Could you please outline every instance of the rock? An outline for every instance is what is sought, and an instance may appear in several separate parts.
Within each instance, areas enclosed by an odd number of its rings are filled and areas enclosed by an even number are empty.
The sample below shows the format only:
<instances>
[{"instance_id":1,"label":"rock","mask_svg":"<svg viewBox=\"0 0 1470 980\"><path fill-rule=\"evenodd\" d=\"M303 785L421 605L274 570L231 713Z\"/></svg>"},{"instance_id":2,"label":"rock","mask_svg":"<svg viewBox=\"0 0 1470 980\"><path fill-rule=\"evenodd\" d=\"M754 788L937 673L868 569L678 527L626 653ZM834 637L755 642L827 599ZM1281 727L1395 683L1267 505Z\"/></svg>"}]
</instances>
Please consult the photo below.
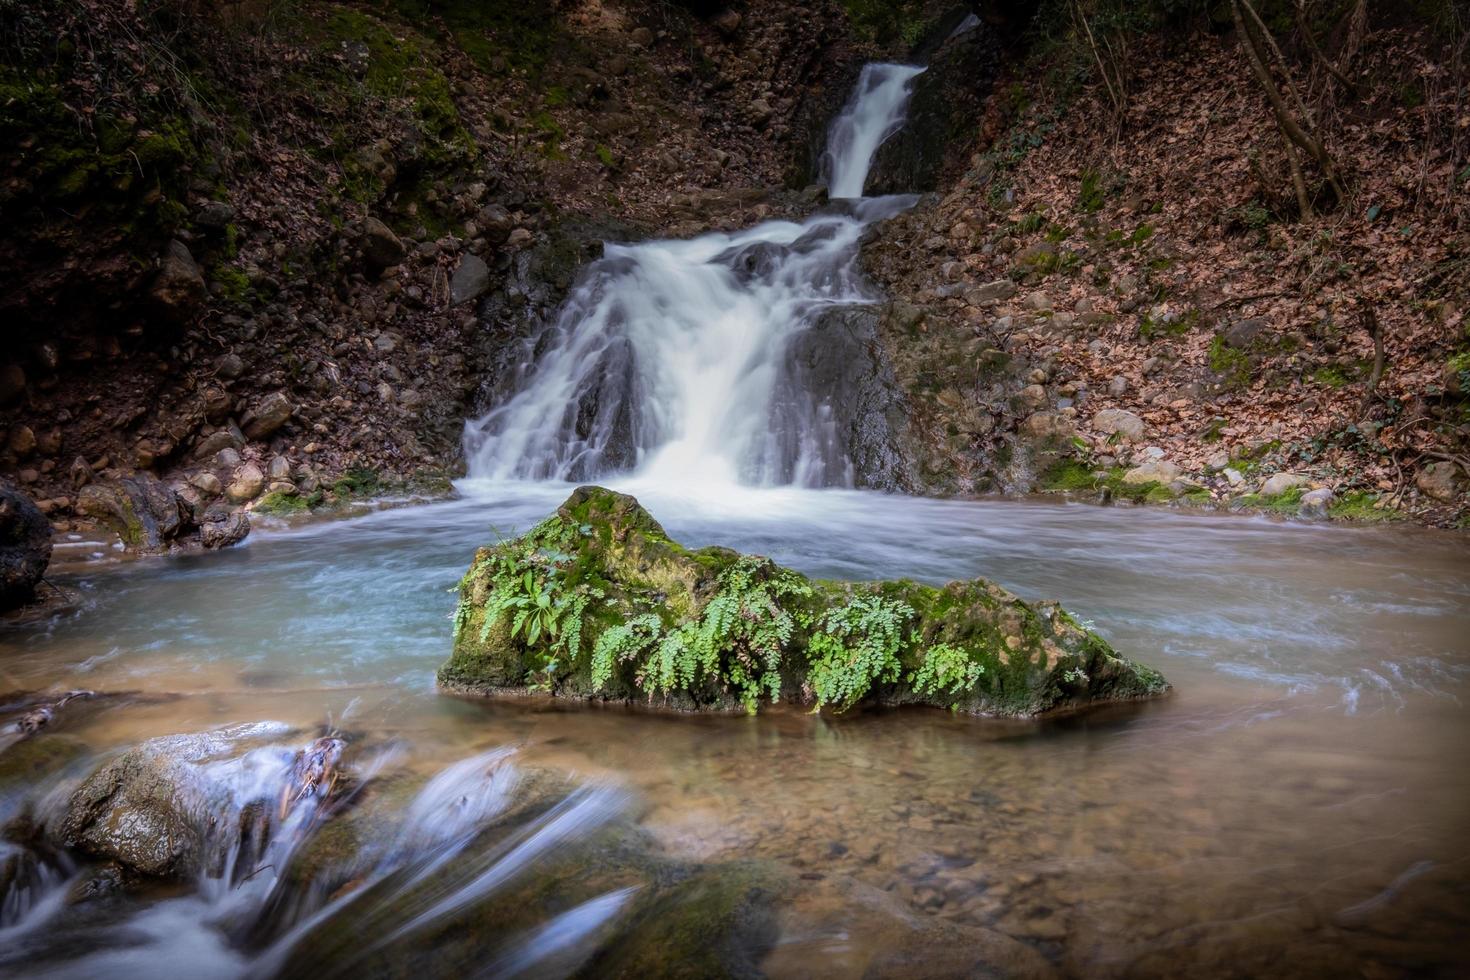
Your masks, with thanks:
<instances>
[{"instance_id":1,"label":"rock","mask_svg":"<svg viewBox=\"0 0 1470 980\"><path fill-rule=\"evenodd\" d=\"M1260 318L1250 318L1236 321L1230 324L1223 332L1222 336L1227 345L1236 349L1247 349L1255 339L1267 326L1267 322Z\"/></svg>"},{"instance_id":2,"label":"rock","mask_svg":"<svg viewBox=\"0 0 1470 980\"><path fill-rule=\"evenodd\" d=\"M1049 397L1045 388L1040 384L1030 384L1021 390L1017 398L1021 405L1033 411L1040 409L1047 404Z\"/></svg>"},{"instance_id":3,"label":"rock","mask_svg":"<svg viewBox=\"0 0 1470 980\"><path fill-rule=\"evenodd\" d=\"M196 210L193 219L195 226L211 231L223 231L235 217L235 209L225 201L211 201L203 204Z\"/></svg>"},{"instance_id":4,"label":"rock","mask_svg":"<svg viewBox=\"0 0 1470 980\"><path fill-rule=\"evenodd\" d=\"M52 528L48 519L26 494L4 482L0 482L0 612L16 608L30 601L48 566L52 551Z\"/></svg>"},{"instance_id":5,"label":"rock","mask_svg":"<svg viewBox=\"0 0 1470 980\"><path fill-rule=\"evenodd\" d=\"M1016 283L1009 279L999 279L968 290L965 294L966 301L975 306L984 306L1009 299L1017 293Z\"/></svg>"},{"instance_id":6,"label":"rock","mask_svg":"<svg viewBox=\"0 0 1470 980\"><path fill-rule=\"evenodd\" d=\"M393 231L377 218L370 216L364 219L362 233L362 247L364 259L371 270L377 272L399 264L406 254L403 244Z\"/></svg>"},{"instance_id":7,"label":"rock","mask_svg":"<svg viewBox=\"0 0 1470 980\"><path fill-rule=\"evenodd\" d=\"M1230 462L1230 457L1228 453L1220 452L1211 456L1207 462L1206 467L1211 472L1218 472L1222 471L1228 467Z\"/></svg>"},{"instance_id":8,"label":"rock","mask_svg":"<svg viewBox=\"0 0 1470 980\"><path fill-rule=\"evenodd\" d=\"M238 466L242 461L242 457L238 449L226 447L215 454L214 460L216 465L232 469Z\"/></svg>"},{"instance_id":9,"label":"rock","mask_svg":"<svg viewBox=\"0 0 1470 980\"><path fill-rule=\"evenodd\" d=\"M490 284L490 270L483 260L472 254L466 254L461 260L451 278L450 284L451 304L458 305L476 299L488 291Z\"/></svg>"},{"instance_id":10,"label":"rock","mask_svg":"<svg viewBox=\"0 0 1470 980\"><path fill-rule=\"evenodd\" d=\"M26 378L24 370L20 365L11 363L0 366L0 406L7 406L20 401L26 391Z\"/></svg>"},{"instance_id":11,"label":"rock","mask_svg":"<svg viewBox=\"0 0 1470 980\"><path fill-rule=\"evenodd\" d=\"M92 469L84 457L78 456L73 461L68 470L68 475L73 485L77 487L85 486L92 478Z\"/></svg>"},{"instance_id":12,"label":"rock","mask_svg":"<svg viewBox=\"0 0 1470 980\"><path fill-rule=\"evenodd\" d=\"M1458 475L1456 465L1447 461L1438 461L1429 464L1421 469L1416 476L1416 484L1420 491L1431 498L1444 502L1453 502L1458 495Z\"/></svg>"},{"instance_id":13,"label":"rock","mask_svg":"<svg viewBox=\"0 0 1470 980\"><path fill-rule=\"evenodd\" d=\"M1149 459L1148 461L1125 472L1122 479L1125 483L1136 484L1156 483L1165 484L1171 483L1179 478L1181 473L1179 467L1171 462L1160 459Z\"/></svg>"},{"instance_id":14,"label":"rock","mask_svg":"<svg viewBox=\"0 0 1470 980\"><path fill-rule=\"evenodd\" d=\"M640 26L636 28L630 33L629 38L632 43L638 47L647 48L653 45L654 39L654 34L649 28Z\"/></svg>"},{"instance_id":15,"label":"rock","mask_svg":"<svg viewBox=\"0 0 1470 980\"><path fill-rule=\"evenodd\" d=\"M268 477L272 480L282 481L291 479L292 468L290 461L286 456L276 456L271 459L266 472Z\"/></svg>"},{"instance_id":16,"label":"rock","mask_svg":"<svg viewBox=\"0 0 1470 980\"><path fill-rule=\"evenodd\" d=\"M581 487L551 517L520 539L480 550L462 583L453 655L438 673L442 684L464 690L524 689L542 677L553 640L546 633L534 641L514 635L504 614L486 621L489 595L516 584L496 578L504 559L517 569L533 556L558 555L559 582L597 581L602 592L584 615L582 642L595 651L607 630L621 629L620 656L595 667L596 657L582 658L554 678L551 693L557 697L661 703L678 709L754 709L771 694L841 708L862 703L929 704L971 713L1028 716L1067 706L1151 696L1168 688L1157 672L1123 659L1053 603L1027 603L998 586L978 579L935 588L908 581L869 583L814 581L765 559L713 546L694 553L673 542L634 498L595 487ZM713 629L713 658L660 678L653 659L663 637ZM898 625L887 636L883 666L875 672L854 669L846 650L857 632L886 628L866 624L873 618ZM817 624L765 653L759 676L750 677L743 649L754 637L789 628L797 611ZM931 651L944 643L945 663L931 663ZM812 633L825 637L825 653L812 642ZM721 627L706 616L731 616ZM924 680L940 676L947 678L939 687Z\"/></svg>"},{"instance_id":17,"label":"rock","mask_svg":"<svg viewBox=\"0 0 1470 980\"><path fill-rule=\"evenodd\" d=\"M533 240L534 236L530 229L519 227L511 231L506 240L506 245L511 248L521 247L527 245Z\"/></svg>"},{"instance_id":18,"label":"rock","mask_svg":"<svg viewBox=\"0 0 1470 980\"><path fill-rule=\"evenodd\" d=\"M233 353L227 353L219 358L216 364L216 371L222 377L232 380L238 378L243 374L245 366L241 358Z\"/></svg>"},{"instance_id":19,"label":"rock","mask_svg":"<svg viewBox=\"0 0 1470 980\"><path fill-rule=\"evenodd\" d=\"M115 483L91 484L80 490L77 501L77 510L114 531L130 550L146 553L165 551L171 543L190 529L181 501L173 489L150 474L122 478Z\"/></svg>"},{"instance_id":20,"label":"rock","mask_svg":"<svg viewBox=\"0 0 1470 980\"><path fill-rule=\"evenodd\" d=\"M236 450L243 447L245 441L231 429L226 428L217 430L199 441L194 450L194 458L201 460L211 459L223 450Z\"/></svg>"},{"instance_id":21,"label":"rock","mask_svg":"<svg viewBox=\"0 0 1470 980\"><path fill-rule=\"evenodd\" d=\"M9 430L6 445L9 452L22 459L29 457L37 449L37 439L32 429L25 425L17 425Z\"/></svg>"},{"instance_id":22,"label":"rock","mask_svg":"<svg viewBox=\"0 0 1470 980\"><path fill-rule=\"evenodd\" d=\"M1110 381L1108 387L1109 394L1114 397L1120 397L1126 393L1129 387L1127 378L1122 375L1116 375Z\"/></svg>"},{"instance_id":23,"label":"rock","mask_svg":"<svg viewBox=\"0 0 1470 980\"><path fill-rule=\"evenodd\" d=\"M206 420L216 424L226 419L234 408L234 398L222 389L217 387L208 387L202 394L203 409Z\"/></svg>"},{"instance_id":24,"label":"rock","mask_svg":"<svg viewBox=\"0 0 1470 980\"><path fill-rule=\"evenodd\" d=\"M250 516L242 509L237 508L224 513L214 512L207 513L204 520L200 525L200 542L206 549L215 550L231 546L245 539L251 530Z\"/></svg>"},{"instance_id":25,"label":"rock","mask_svg":"<svg viewBox=\"0 0 1470 980\"><path fill-rule=\"evenodd\" d=\"M250 440L261 440L276 432L290 419L293 413L293 405L283 392L274 392L257 403L241 420L241 428L245 437Z\"/></svg>"},{"instance_id":26,"label":"rock","mask_svg":"<svg viewBox=\"0 0 1470 980\"><path fill-rule=\"evenodd\" d=\"M1307 482L1305 477L1291 473L1277 473L1266 480L1261 487L1260 494L1267 497L1276 497Z\"/></svg>"},{"instance_id":27,"label":"rock","mask_svg":"<svg viewBox=\"0 0 1470 980\"><path fill-rule=\"evenodd\" d=\"M254 499L261 494L265 486L265 476L257 465L247 462L236 471L230 484L225 491L226 496L231 502L244 503Z\"/></svg>"},{"instance_id":28,"label":"rock","mask_svg":"<svg viewBox=\"0 0 1470 980\"><path fill-rule=\"evenodd\" d=\"M228 832L238 805L234 798L238 788L228 781L233 769L208 764L235 754L245 745L283 732L279 726L260 724L197 734L165 736L143 742L89 776L70 797L60 832L65 843L99 859L115 861L135 873L155 877L183 878L198 873L208 855L208 845L215 831ZM278 806L278 799L262 800L267 805Z\"/></svg>"},{"instance_id":29,"label":"rock","mask_svg":"<svg viewBox=\"0 0 1470 980\"><path fill-rule=\"evenodd\" d=\"M1036 312L1048 311L1052 309L1052 302L1049 296L1044 292L1039 291L1029 294L1025 299L1023 305L1029 310Z\"/></svg>"},{"instance_id":30,"label":"rock","mask_svg":"<svg viewBox=\"0 0 1470 980\"><path fill-rule=\"evenodd\" d=\"M1146 429L1144 421L1133 413L1119 409L1105 409L1095 414L1092 421L1092 426L1096 431L1109 435L1117 435L1130 442L1138 442L1144 440Z\"/></svg>"},{"instance_id":31,"label":"rock","mask_svg":"<svg viewBox=\"0 0 1470 980\"><path fill-rule=\"evenodd\" d=\"M173 240L168 244L149 292L149 297L155 309L161 316L177 325L188 323L201 309L208 294L203 276L187 247L181 241Z\"/></svg>"},{"instance_id":32,"label":"rock","mask_svg":"<svg viewBox=\"0 0 1470 980\"><path fill-rule=\"evenodd\" d=\"M218 496L222 491L222 483L214 474L206 472L192 474L188 479L188 483L204 494L211 497Z\"/></svg>"},{"instance_id":33,"label":"rock","mask_svg":"<svg viewBox=\"0 0 1470 980\"><path fill-rule=\"evenodd\" d=\"M1058 441L1069 439L1075 435L1075 426L1070 418L1058 412L1048 411L1040 411L1029 416L1021 423L1020 430L1022 434L1035 440Z\"/></svg>"},{"instance_id":34,"label":"rock","mask_svg":"<svg viewBox=\"0 0 1470 980\"><path fill-rule=\"evenodd\" d=\"M1299 515L1303 517L1322 518L1327 516L1329 509L1335 498L1332 490L1324 488L1309 491L1302 496L1299 509Z\"/></svg>"},{"instance_id":35,"label":"rock","mask_svg":"<svg viewBox=\"0 0 1470 980\"><path fill-rule=\"evenodd\" d=\"M1221 471L1224 476L1231 487L1238 487L1244 483L1244 476L1237 470L1233 468L1227 467Z\"/></svg>"},{"instance_id":36,"label":"rock","mask_svg":"<svg viewBox=\"0 0 1470 980\"><path fill-rule=\"evenodd\" d=\"M736 34L742 24L742 18L739 12L727 9L716 17L713 22L717 30L727 38Z\"/></svg>"}]
</instances>

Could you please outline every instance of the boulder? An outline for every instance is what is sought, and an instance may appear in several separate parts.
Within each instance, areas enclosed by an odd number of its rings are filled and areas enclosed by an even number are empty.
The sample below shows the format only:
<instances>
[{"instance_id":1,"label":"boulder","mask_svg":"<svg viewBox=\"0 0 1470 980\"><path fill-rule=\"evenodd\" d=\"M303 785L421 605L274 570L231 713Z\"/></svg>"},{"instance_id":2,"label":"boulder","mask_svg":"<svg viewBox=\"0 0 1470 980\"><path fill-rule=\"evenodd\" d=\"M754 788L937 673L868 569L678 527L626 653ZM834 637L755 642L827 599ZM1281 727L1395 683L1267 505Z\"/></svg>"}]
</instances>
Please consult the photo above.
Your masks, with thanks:
<instances>
[{"instance_id":1,"label":"boulder","mask_svg":"<svg viewBox=\"0 0 1470 980\"><path fill-rule=\"evenodd\" d=\"M379 272L389 267L399 264L405 256L405 249L401 241L394 232L378 219L370 216L363 221L362 246L364 258L368 266L375 272Z\"/></svg>"},{"instance_id":2,"label":"boulder","mask_svg":"<svg viewBox=\"0 0 1470 980\"><path fill-rule=\"evenodd\" d=\"M1142 464L1126 471L1122 478L1125 483L1134 484L1142 484L1153 483L1168 484L1180 478L1181 472L1178 466L1171 462L1161 459L1150 459Z\"/></svg>"},{"instance_id":3,"label":"boulder","mask_svg":"<svg viewBox=\"0 0 1470 980\"><path fill-rule=\"evenodd\" d=\"M1060 441L1071 439L1075 434L1075 426L1070 417L1054 411L1038 411L1027 417L1020 426L1020 432L1025 436L1038 441Z\"/></svg>"},{"instance_id":4,"label":"boulder","mask_svg":"<svg viewBox=\"0 0 1470 980\"><path fill-rule=\"evenodd\" d=\"M157 877L184 877L196 873L205 861L212 832L226 829L229 815L239 808L229 776L241 770L209 764L230 758L252 743L285 733L282 725L248 725L197 734L166 736L145 741L90 775L70 797L60 831L64 843L99 859L115 861L136 873Z\"/></svg>"},{"instance_id":5,"label":"boulder","mask_svg":"<svg viewBox=\"0 0 1470 980\"><path fill-rule=\"evenodd\" d=\"M1095 414L1091 424L1095 430L1106 435L1116 435L1130 442L1138 442L1144 440L1146 428L1144 421L1134 413L1120 409L1104 409Z\"/></svg>"},{"instance_id":6,"label":"boulder","mask_svg":"<svg viewBox=\"0 0 1470 980\"><path fill-rule=\"evenodd\" d=\"M274 392L261 400L241 419L241 428L246 440L263 440L282 427L293 415L293 405L283 392Z\"/></svg>"},{"instance_id":7,"label":"boulder","mask_svg":"<svg viewBox=\"0 0 1470 980\"><path fill-rule=\"evenodd\" d=\"M235 545L247 537L251 529L250 517L241 507L227 511L212 509L206 513L200 525L200 541L205 549L216 550Z\"/></svg>"},{"instance_id":8,"label":"boulder","mask_svg":"<svg viewBox=\"0 0 1470 980\"><path fill-rule=\"evenodd\" d=\"M1223 332L1222 337L1227 345L1236 349L1247 349L1255 339L1267 326L1267 322L1260 318L1250 318L1236 321L1230 324Z\"/></svg>"},{"instance_id":9,"label":"boulder","mask_svg":"<svg viewBox=\"0 0 1470 980\"><path fill-rule=\"evenodd\" d=\"M156 478L146 474L124 478L112 483L93 483L82 488L77 497L77 510L114 531L130 550L146 553L166 551L172 542L190 530L182 504L174 490Z\"/></svg>"},{"instance_id":10,"label":"boulder","mask_svg":"<svg viewBox=\"0 0 1470 980\"><path fill-rule=\"evenodd\" d=\"M813 580L764 558L715 547L692 552L673 541L634 498L596 487L581 487L554 514L520 539L481 549L461 583L453 653L438 675L445 687L474 692L545 690L556 697L654 703L683 710L754 710L782 698L840 711L862 703L933 705L974 714L1028 716L1067 707L1153 696L1168 689L1159 673L1123 658L1054 603L1027 603L997 585L979 579L935 587L906 581L858 583ZM530 618L512 612L547 589L559 614Z\"/></svg>"},{"instance_id":11,"label":"boulder","mask_svg":"<svg viewBox=\"0 0 1470 980\"><path fill-rule=\"evenodd\" d=\"M1294 488L1301 486L1307 482L1306 478L1294 473L1285 472L1274 474L1263 483L1259 492L1262 496L1271 497L1278 496Z\"/></svg>"},{"instance_id":12,"label":"boulder","mask_svg":"<svg viewBox=\"0 0 1470 980\"><path fill-rule=\"evenodd\" d=\"M186 246L177 239L169 243L161 260L159 269L150 288L149 297L156 311L167 320L179 325L189 322L201 309L207 296L207 288L200 269Z\"/></svg>"},{"instance_id":13,"label":"boulder","mask_svg":"<svg viewBox=\"0 0 1470 980\"><path fill-rule=\"evenodd\" d=\"M1429 464L1421 469L1416 476L1416 484L1420 491L1431 498L1444 502L1453 502L1458 494L1458 474L1455 464L1447 461L1438 461Z\"/></svg>"},{"instance_id":14,"label":"boulder","mask_svg":"<svg viewBox=\"0 0 1470 980\"><path fill-rule=\"evenodd\" d=\"M212 458L222 451L228 449L238 450L244 446L244 440L241 435L229 428L223 428L215 431L198 442L194 451L195 458L201 460L207 460Z\"/></svg>"},{"instance_id":15,"label":"boulder","mask_svg":"<svg viewBox=\"0 0 1470 980\"><path fill-rule=\"evenodd\" d=\"M461 260L450 280L451 304L456 305L474 300L488 291L490 284L490 270L484 261L472 254L466 254Z\"/></svg>"},{"instance_id":16,"label":"boulder","mask_svg":"<svg viewBox=\"0 0 1470 980\"><path fill-rule=\"evenodd\" d=\"M28 496L12 485L0 481L0 612L15 608L30 601L48 566L52 551L52 529L49 521Z\"/></svg>"},{"instance_id":17,"label":"boulder","mask_svg":"<svg viewBox=\"0 0 1470 980\"><path fill-rule=\"evenodd\" d=\"M965 294L966 301L975 306L985 306L1011 298L1017 293L1016 283L1009 279L998 279L969 290Z\"/></svg>"},{"instance_id":18,"label":"boulder","mask_svg":"<svg viewBox=\"0 0 1470 980\"><path fill-rule=\"evenodd\" d=\"M236 471L231 482L225 491L226 496L231 502L242 503L255 499L262 493L265 487L266 476L254 462L247 462Z\"/></svg>"}]
</instances>

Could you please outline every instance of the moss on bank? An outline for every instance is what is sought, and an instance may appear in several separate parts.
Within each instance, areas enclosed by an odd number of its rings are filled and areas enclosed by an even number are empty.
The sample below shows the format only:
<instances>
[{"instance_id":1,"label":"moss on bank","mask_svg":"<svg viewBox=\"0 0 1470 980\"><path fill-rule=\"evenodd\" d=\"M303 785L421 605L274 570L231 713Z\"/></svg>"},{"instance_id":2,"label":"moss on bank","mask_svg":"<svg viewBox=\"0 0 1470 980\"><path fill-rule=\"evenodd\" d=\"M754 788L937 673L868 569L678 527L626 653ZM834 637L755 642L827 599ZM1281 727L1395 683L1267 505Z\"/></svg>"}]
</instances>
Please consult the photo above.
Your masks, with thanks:
<instances>
[{"instance_id":1,"label":"moss on bank","mask_svg":"<svg viewBox=\"0 0 1470 980\"><path fill-rule=\"evenodd\" d=\"M471 691L539 691L572 698L654 702L680 709L754 710L783 699L841 711L862 703L925 704L976 714L1026 716L1084 703L1152 696L1168 689L1159 673L1124 659L1054 603L1027 603L994 584L976 580L935 587L908 581L857 583L814 580L765 559L715 547L692 551L673 541L633 497L583 486L549 518L518 539L481 549L460 585L453 654L439 673L442 684Z\"/></svg>"}]
</instances>

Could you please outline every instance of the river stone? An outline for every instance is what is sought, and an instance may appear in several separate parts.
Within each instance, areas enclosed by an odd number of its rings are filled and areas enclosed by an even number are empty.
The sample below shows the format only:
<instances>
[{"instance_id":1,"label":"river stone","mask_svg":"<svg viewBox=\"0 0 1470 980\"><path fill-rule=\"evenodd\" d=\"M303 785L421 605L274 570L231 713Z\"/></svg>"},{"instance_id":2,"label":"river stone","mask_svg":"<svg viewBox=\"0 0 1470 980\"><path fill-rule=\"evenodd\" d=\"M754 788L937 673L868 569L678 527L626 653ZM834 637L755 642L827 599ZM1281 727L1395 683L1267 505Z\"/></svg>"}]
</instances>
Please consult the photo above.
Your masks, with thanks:
<instances>
[{"instance_id":1,"label":"river stone","mask_svg":"<svg viewBox=\"0 0 1470 980\"><path fill-rule=\"evenodd\" d=\"M1028 416L1021 424L1020 431L1023 435L1038 441L1060 442L1072 438L1075 434L1075 426L1071 418L1055 411L1040 411Z\"/></svg>"},{"instance_id":2,"label":"river stone","mask_svg":"<svg viewBox=\"0 0 1470 980\"><path fill-rule=\"evenodd\" d=\"M1162 459L1150 459L1144 463L1125 472L1122 478L1125 483L1134 484L1142 484L1153 483L1168 484L1178 479L1181 473L1179 467L1173 463Z\"/></svg>"},{"instance_id":3,"label":"river stone","mask_svg":"<svg viewBox=\"0 0 1470 980\"><path fill-rule=\"evenodd\" d=\"M48 566L52 551L52 529L49 521L29 497L11 484L0 481L0 612L15 608L30 601Z\"/></svg>"},{"instance_id":4,"label":"river stone","mask_svg":"<svg viewBox=\"0 0 1470 980\"><path fill-rule=\"evenodd\" d=\"M1261 487L1260 494L1267 497L1276 497L1307 482L1306 478L1297 474L1286 472L1275 474L1266 480Z\"/></svg>"},{"instance_id":5,"label":"river stone","mask_svg":"<svg viewBox=\"0 0 1470 980\"><path fill-rule=\"evenodd\" d=\"M225 491L228 500L237 503L242 503L252 500L261 494L265 486L265 475L255 463L249 462L241 466L235 473L232 481Z\"/></svg>"},{"instance_id":6,"label":"river stone","mask_svg":"<svg viewBox=\"0 0 1470 980\"><path fill-rule=\"evenodd\" d=\"M1299 516L1317 518L1326 517L1334 498L1333 490L1326 488L1321 488L1305 493L1301 498L1299 510Z\"/></svg>"},{"instance_id":7,"label":"river stone","mask_svg":"<svg viewBox=\"0 0 1470 980\"><path fill-rule=\"evenodd\" d=\"M208 460L224 450L237 450L244 446L244 440L228 427L216 431L200 440L194 450L195 459Z\"/></svg>"},{"instance_id":8,"label":"river stone","mask_svg":"<svg viewBox=\"0 0 1470 980\"><path fill-rule=\"evenodd\" d=\"M466 254L461 260L451 278L450 284L451 302L453 306L474 300L488 291L490 284L490 270L483 260L472 254Z\"/></svg>"},{"instance_id":9,"label":"river stone","mask_svg":"<svg viewBox=\"0 0 1470 980\"><path fill-rule=\"evenodd\" d=\"M190 529L176 491L152 475L142 474L111 483L94 483L82 488L77 497L77 511L114 530L129 550L148 553L167 550L169 543Z\"/></svg>"},{"instance_id":10,"label":"river stone","mask_svg":"<svg viewBox=\"0 0 1470 980\"><path fill-rule=\"evenodd\" d=\"M824 611L876 603L914 614L896 626L893 669L876 678L860 699L881 704L926 704L974 714L1029 716L1059 708L1152 696L1169 686L1155 670L1127 661L1052 602L1029 603L980 578L936 588L908 581L857 583L811 580L762 558L715 547L690 552L672 540L634 498L596 487L581 487L551 517L520 539L480 549L461 585L453 654L438 674L445 687L474 692L521 691L544 682L547 659L563 660L546 634L533 641L522 631L513 635L508 617L488 612L489 598L508 581L520 582L522 565L534 576L549 555L556 555L563 589L596 583L600 596L586 591L579 646L592 651L605 631L653 613L660 634L697 627L709 605L734 574L754 581L785 583L795 589L770 599L807 623L821 623ZM715 672L696 673L654 702L682 710L754 708L726 684L733 665L749 663L739 640L714 650ZM652 699L639 685L637 662L616 660L600 684L592 678L592 656L578 657L551 679L551 696L646 703ZM812 702L812 626L793 630L765 682L776 685L783 700ZM975 668L947 691L922 690L913 679L936 644L949 645L961 662ZM496 577L507 562L515 573ZM749 615L769 615L769 603Z\"/></svg>"},{"instance_id":11,"label":"river stone","mask_svg":"<svg viewBox=\"0 0 1470 980\"><path fill-rule=\"evenodd\" d=\"M273 392L265 397L248 412L241 421L241 429L247 440L262 440L280 429L291 417L293 409L290 401L283 392Z\"/></svg>"},{"instance_id":12,"label":"river stone","mask_svg":"<svg viewBox=\"0 0 1470 980\"><path fill-rule=\"evenodd\" d=\"M1109 435L1116 434L1130 442L1137 442L1144 439L1146 429L1144 421L1134 413L1120 409L1105 409L1096 413L1092 421L1093 428L1099 432Z\"/></svg>"},{"instance_id":13,"label":"river stone","mask_svg":"<svg viewBox=\"0 0 1470 980\"><path fill-rule=\"evenodd\" d=\"M184 877L196 873L202 864L211 830L220 825L234 804L231 786L205 764L235 755L251 743L285 733L282 725L247 725L196 734L166 736L145 741L90 775L70 797L60 833L65 843L99 859L116 861L133 872L156 877Z\"/></svg>"},{"instance_id":14,"label":"river stone","mask_svg":"<svg viewBox=\"0 0 1470 980\"><path fill-rule=\"evenodd\" d=\"M217 550L237 544L248 536L251 528L250 517L241 507L223 513L215 510L208 511L200 525L200 542L208 550Z\"/></svg>"}]
</instances>

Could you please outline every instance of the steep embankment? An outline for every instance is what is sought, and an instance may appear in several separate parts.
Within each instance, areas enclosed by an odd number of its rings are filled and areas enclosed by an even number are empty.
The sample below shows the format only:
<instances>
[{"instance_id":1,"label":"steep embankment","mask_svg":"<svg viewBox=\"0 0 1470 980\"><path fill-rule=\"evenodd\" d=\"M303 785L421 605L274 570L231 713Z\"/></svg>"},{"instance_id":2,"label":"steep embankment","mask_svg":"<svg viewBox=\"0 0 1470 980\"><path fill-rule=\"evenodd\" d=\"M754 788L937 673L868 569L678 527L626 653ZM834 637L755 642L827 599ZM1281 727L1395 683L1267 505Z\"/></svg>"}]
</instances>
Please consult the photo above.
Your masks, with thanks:
<instances>
[{"instance_id":1,"label":"steep embankment","mask_svg":"<svg viewBox=\"0 0 1470 980\"><path fill-rule=\"evenodd\" d=\"M870 274L895 300L884 310L883 331L900 380L909 393L919 486L946 492L1041 489L1294 512L1304 510L1361 520L1408 516L1434 524L1464 521L1470 349L1464 310L1470 301L1466 81L1455 77L1442 37L1423 27L1371 25L1352 68L1357 90L1337 93L1329 146L1349 176L1350 200L1303 220L1295 214L1280 137L1231 33L1143 38L1130 51L1127 108L1116 117L1087 65L1078 73L1066 46L1046 48L990 92L982 110L949 142L938 195L881 228L863 254ZM964 75L938 83L956 95L931 101L942 108L976 94ZM1375 371L1374 322L1383 331L1381 378L1369 394Z\"/></svg>"},{"instance_id":2,"label":"steep embankment","mask_svg":"<svg viewBox=\"0 0 1470 980\"><path fill-rule=\"evenodd\" d=\"M18 480L64 527L84 486L139 472L173 480L193 511L218 500L286 511L407 478L431 481L456 465L461 422L526 323L547 312L602 235L622 238L749 222L771 211L767 192L808 171L810 138L844 96L857 56L837 6L783 3L711 11L657 2L484 4L451 0L240 4L225 11L184 0L83 0L77 4L1 6L0 121L5 163L0 258L8 270L0 310L9 326L0 361L0 472Z\"/></svg>"}]
</instances>

